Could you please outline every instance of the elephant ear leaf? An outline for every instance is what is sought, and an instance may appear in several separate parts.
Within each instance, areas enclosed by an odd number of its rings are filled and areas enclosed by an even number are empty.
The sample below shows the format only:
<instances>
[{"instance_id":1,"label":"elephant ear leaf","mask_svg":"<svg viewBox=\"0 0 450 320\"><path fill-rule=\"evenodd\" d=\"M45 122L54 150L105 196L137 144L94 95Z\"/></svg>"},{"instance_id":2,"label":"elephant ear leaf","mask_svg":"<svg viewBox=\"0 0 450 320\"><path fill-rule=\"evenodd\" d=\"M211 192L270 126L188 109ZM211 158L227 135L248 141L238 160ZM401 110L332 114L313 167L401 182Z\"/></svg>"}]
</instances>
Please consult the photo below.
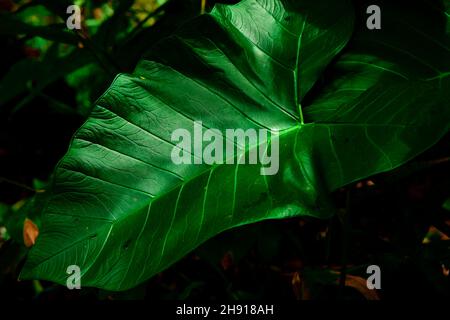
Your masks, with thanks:
<instances>
[{"instance_id":1,"label":"elephant ear leaf","mask_svg":"<svg viewBox=\"0 0 450 320\"><path fill-rule=\"evenodd\" d=\"M292 147L301 126L301 101L330 62L349 40L353 29L353 12L348 0L335 5L332 1L311 1L245 0L233 6L217 5L212 12L193 20L172 36L160 42L138 65L134 73L119 75L108 90L98 101L90 117L75 135L68 152L56 168L52 195L44 212L42 228L21 275L22 278L42 278L65 284L67 275L66 270L69 265L77 265L81 268L83 285L115 290L129 289L164 269L207 239L226 229L268 218L281 218L300 214L329 215L325 202L319 209L319 184L315 180L307 152L313 142L308 136L302 147L305 154L294 157ZM276 176L261 176L259 165L175 165L170 158L174 146L170 133L180 128L193 132L193 121L201 121L204 128L227 129L266 129L280 132L280 158L288 159ZM305 163L297 163L302 156Z\"/></svg>"},{"instance_id":2,"label":"elephant ear leaf","mask_svg":"<svg viewBox=\"0 0 450 320\"><path fill-rule=\"evenodd\" d=\"M406 104L395 114L373 123L364 119L378 117L378 110L390 103L389 99L369 104L356 102L377 83L372 68L364 72L370 80L357 95L339 96L340 87L363 80L360 74L343 70L339 78L322 77L325 70L350 39L353 31L354 11L349 1L244 0L233 6L217 5L213 11L190 22L172 36L160 42L141 61L132 75L119 75L98 102L89 118L75 135L68 152L56 167L52 194L44 211L40 234L29 255L21 277L46 279L65 285L67 266L80 266L82 285L114 290L128 289L158 273L219 232L241 225L263 220L305 215L327 217L333 213L327 194L332 190L353 181L397 166L436 141L444 130L442 123L425 129L434 116L422 117L411 111L411 104ZM176 129L184 129L193 137L195 120L206 130L213 128L223 132L227 129L265 129L273 133L271 143L279 142L279 167L275 175L261 175L261 165L240 163L237 158L232 164L174 164L170 158L175 145L170 136ZM347 109L348 118L341 119L332 110L333 105ZM415 141L424 132L429 133L422 143ZM414 126L397 121L407 117ZM262 146L250 145L247 152ZM421 125L422 130L408 130ZM393 133L384 129L399 128ZM326 102L327 95L334 101Z\"/></svg>"}]
</instances>

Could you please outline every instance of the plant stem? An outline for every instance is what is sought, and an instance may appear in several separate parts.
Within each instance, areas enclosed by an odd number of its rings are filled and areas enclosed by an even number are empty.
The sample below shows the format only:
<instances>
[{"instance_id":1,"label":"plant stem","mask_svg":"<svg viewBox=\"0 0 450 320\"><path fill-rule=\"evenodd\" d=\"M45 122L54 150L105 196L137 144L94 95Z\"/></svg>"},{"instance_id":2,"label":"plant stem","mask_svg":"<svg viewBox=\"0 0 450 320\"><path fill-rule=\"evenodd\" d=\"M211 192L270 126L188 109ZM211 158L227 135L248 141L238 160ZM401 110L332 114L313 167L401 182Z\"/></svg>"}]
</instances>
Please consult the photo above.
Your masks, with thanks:
<instances>
[{"instance_id":1,"label":"plant stem","mask_svg":"<svg viewBox=\"0 0 450 320\"><path fill-rule=\"evenodd\" d=\"M134 38L139 32L147 21L153 17L157 15L166 9L173 0L168 0L163 4L150 13L141 21L138 24L129 35L128 39L125 43L125 45L130 42L130 40Z\"/></svg>"},{"instance_id":2,"label":"plant stem","mask_svg":"<svg viewBox=\"0 0 450 320\"><path fill-rule=\"evenodd\" d=\"M299 114L300 124L304 124L304 119L303 112L301 104L298 105L299 110Z\"/></svg>"},{"instance_id":3,"label":"plant stem","mask_svg":"<svg viewBox=\"0 0 450 320\"><path fill-rule=\"evenodd\" d=\"M121 69L109 55L105 52L96 46L87 35L83 34L81 31L77 31L76 34L79 38L82 44L89 49L92 53L94 57L98 62L101 67L112 76L114 76L119 73ZM109 64L105 63L105 58L109 63Z\"/></svg>"},{"instance_id":4,"label":"plant stem","mask_svg":"<svg viewBox=\"0 0 450 320\"><path fill-rule=\"evenodd\" d=\"M201 7L200 14L204 14L205 13L206 5L206 0L201 0Z\"/></svg>"},{"instance_id":5,"label":"plant stem","mask_svg":"<svg viewBox=\"0 0 450 320\"><path fill-rule=\"evenodd\" d=\"M33 188L19 182L14 181L4 177L0 177L0 183L3 182L19 187L33 192L39 192L39 191Z\"/></svg>"},{"instance_id":6,"label":"plant stem","mask_svg":"<svg viewBox=\"0 0 450 320\"><path fill-rule=\"evenodd\" d=\"M346 209L342 216L342 230L343 232L342 237L341 260L341 269L339 281L339 293L338 297L342 299L344 297L344 293L347 271L348 246L350 239L350 223L351 201L350 203L351 197L351 192L350 188L347 190Z\"/></svg>"},{"instance_id":7,"label":"plant stem","mask_svg":"<svg viewBox=\"0 0 450 320\"><path fill-rule=\"evenodd\" d=\"M333 231L333 224L334 220L332 217L329 221L328 226L327 235L326 235L325 259L326 264L329 266L330 262L331 250L332 241Z\"/></svg>"}]
</instances>

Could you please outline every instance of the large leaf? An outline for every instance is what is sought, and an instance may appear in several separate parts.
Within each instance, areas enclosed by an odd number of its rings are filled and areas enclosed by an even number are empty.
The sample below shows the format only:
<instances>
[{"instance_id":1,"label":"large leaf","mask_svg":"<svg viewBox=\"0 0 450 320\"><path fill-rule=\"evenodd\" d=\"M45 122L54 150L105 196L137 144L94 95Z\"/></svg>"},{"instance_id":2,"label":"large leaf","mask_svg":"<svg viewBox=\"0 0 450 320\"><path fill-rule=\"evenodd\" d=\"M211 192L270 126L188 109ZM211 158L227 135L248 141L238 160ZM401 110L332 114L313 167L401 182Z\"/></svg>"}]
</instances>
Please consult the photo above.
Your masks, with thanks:
<instances>
[{"instance_id":1,"label":"large leaf","mask_svg":"<svg viewBox=\"0 0 450 320\"><path fill-rule=\"evenodd\" d=\"M352 155L354 160L353 164L347 168L355 176L366 176L368 162L379 162L379 166L392 168L423 151L450 129L449 109L450 95L450 28L450 8L445 8L440 0L398 1L394 2L387 0L377 2L382 9L382 29L374 31L365 28L367 15L358 15L355 24L355 33L345 52L330 69L319 92L306 99L305 117L307 122L341 124L346 126L354 124L368 134L359 136L355 135L349 141L360 149ZM340 178L341 171L328 171L327 176L328 188L332 190L343 184ZM356 11L363 14L372 1L358 0ZM360 153L374 153L380 155L364 160L367 156Z\"/></svg>"},{"instance_id":2,"label":"large leaf","mask_svg":"<svg viewBox=\"0 0 450 320\"><path fill-rule=\"evenodd\" d=\"M260 220L305 215L324 217L334 214L327 195L329 191L353 181L400 165L439 139L448 127L449 112L434 97L421 106L424 115L413 111L415 99L402 99L394 113L382 118L378 116L379 110L386 107L399 92L388 89L380 101L360 100L377 84L378 70L364 70L367 82L356 72L353 82L363 82L362 93L339 96L338 91L352 83L351 74L345 71L336 79L330 80L325 91L311 90L328 64L346 44L352 34L353 10L348 2L327 0L313 1L245 0L234 6L216 6L212 14L199 17L173 36L161 42L140 62L133 75L120 75L98 102L91 116L76 134L67 153L56 169L53 193L44 212L41 234L30 254L21 278L41 278L65 284L67 266L81 266L82 284L120 291L134 286L167 267L207 239L226 229ZM183 128L192 132L193 120L202 121L204 128L231 129L267 128L278 133L280 141L280 167L277 175L261 176L259 165L174 165L170 156L174 146L169 137L175 129ZM333 105L342 108L346 118L339 119L332 109ZM300 104L310 104L306 109L309 123L304 123ZM437 116L428 111L439 110Z\"/></svg>"}]
</instances>

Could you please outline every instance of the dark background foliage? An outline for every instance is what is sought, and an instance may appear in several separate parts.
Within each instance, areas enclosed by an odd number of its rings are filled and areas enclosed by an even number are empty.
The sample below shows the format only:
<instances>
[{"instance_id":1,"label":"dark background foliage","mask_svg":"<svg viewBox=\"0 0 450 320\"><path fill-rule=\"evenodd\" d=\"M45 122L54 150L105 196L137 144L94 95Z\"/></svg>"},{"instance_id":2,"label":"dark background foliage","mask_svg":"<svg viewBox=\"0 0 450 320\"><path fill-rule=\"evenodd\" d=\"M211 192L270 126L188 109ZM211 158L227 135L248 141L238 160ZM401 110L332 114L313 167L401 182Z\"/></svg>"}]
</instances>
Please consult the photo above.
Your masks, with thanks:
<instances>
[{"instance_id":1,"label":"dark background foliage","mask_svg":"<svg viewBox=\"0 0 450 320\"><path fill-rule=\"evenodd\" d=\"M0 38L1 48L0 71L0 226L4 230L7 213L19 228L0 235L0 295L1 299L40 300L116 299L284 299L345 299L360 300L369 298L392 299L404 298L425 299L450 297L450 246L450 213L442 205L450 195L450 141L448 135L424 154L396 170L364 180L337 191L333 195L340 214L329 220L305 218L263 222L229 231L214 238L167 270L133 290L117 293L86 288L70 291L64 287L41 281L16 281L27 250L21 240L21 229L25 214L39 224L38 212L27 212L27 200L46 185L57 162L65 152L72 135L82 123L96 99L107 88L117 72L131 72L142 54L151 48L154 43L180 26L187 20L211 8L215 1L190 0L146 1L85 1L83 8L83 29L75 34L64 29L65 9L70 2L57 0L20 1L0 0ZM360 284L367 277L366 266L378 264L382 271L382 289L373 293Z\"/></svg>"}]
</instances>

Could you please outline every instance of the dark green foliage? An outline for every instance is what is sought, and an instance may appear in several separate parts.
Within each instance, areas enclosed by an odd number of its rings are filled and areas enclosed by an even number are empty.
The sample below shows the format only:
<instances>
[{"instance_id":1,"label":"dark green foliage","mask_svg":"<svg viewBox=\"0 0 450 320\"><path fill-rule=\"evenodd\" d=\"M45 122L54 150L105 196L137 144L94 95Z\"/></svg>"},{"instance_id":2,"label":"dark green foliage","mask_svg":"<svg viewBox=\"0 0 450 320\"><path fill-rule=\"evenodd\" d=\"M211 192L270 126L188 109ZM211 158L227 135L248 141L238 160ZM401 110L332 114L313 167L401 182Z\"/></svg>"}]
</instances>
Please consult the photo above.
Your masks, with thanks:
<instances>
[{"instance_id":1,"label":"dark green foliage","mask_svg":"<svg viewBox=\"0 0 450 320\"><path fill-rule=\"evenodd\" d=\"M360 201L370 203L371 190L364 194L352 187L353 183L394 169L391 174L379 179L387 190L397 174L409 177L434 165L401 167L440 141L450 129L450 67L449 8L440 1L380 1L383 12L383 30L371 31L365 28L367 1L333 1L243 0L234 5L216 4L212 12L184 23L193 13L188 10L177 11L178 0L165 4L154 27L132 29L126 15L134 1L125 1L114 7L114 14L103 22L91 37L46 26L33 27L25 24L9 13L3 24L16 24L18 32L55 41L40 60L23 60L14 65L0 82L0 105L10 106L8 114L13 116L37 97L49 97L42 91L52 83L65 79L77 92L78 109L50 97L49 102L58 113L89 117L73 137L68 151L55 168L52 186L46 192L45 209L30 208L43 216L37 244L29 252L21 277L25 279L45 279L65 285L67 265L79 265L82 271L82 285L116 291L132 288L161 272L209 239L228 229L264 220L301 217L328 218L341 211L340 188L347 188L347 202L343 222L364 226L360 221L347 221L348 215L362 209ZM193 120L201 121L206 128L268 129L280 135L280 166L277 176L261 176L259 165L200 165L178 166L171 162L171 133L180 127L192 131ZM298 228L265 223L246 228L243 241L228 239L222 247L217 239L206 243L196 251L200 257L216 266L220 257L225 271L230 259L236 262L259 247L268 264L286 253L287 242L292 241L302 257L309 242L298 241ZM436 264L447 265L446 250L434 244L415 252L430 225L446 228L436 223L443 220L430 214L429 220L417 231L413 221L404 218L413 233L393 235L401 239L401 254L411 257L440 294L447 292L435 270ZM314 297L325 297L324 286L337 286L340 276L334 272L301 268ZM392 252L370 260L383 266L391 277L396 277L390 266L407 263ZM188 282L177 298L192 297L211 280L194 277L197 281ZM327 244L321 242L318 249L326 253L326 260L333 259L331 247L336 235L327 235ZM358 237L358 231L344 226L345 234L337 237L347 248L350 237ZM346 272L365 278L367 259ZM60 2L42 1L50 12L61 14ZM417 206L397 209L420 220ZM227 292L231 298L245 298L247 290ZM436 212L441 214L444 198L433 199ZM90 109L93 99L112 81L111 85ZM61 56L61 43L76 44ZM339 227L335 217L328 227L328 234ZM306 295L294 286L298 299ZM29 95L15 103L17 97L28 91ZM227 246L235 248L231 259ZM140 285L135 293L146 294ZM238 231L231 231L231 236L239 238ZM170 19L176 19L177 32ZM369 212L364 218L375 219Z\"/></svg>"}]
</instances>

